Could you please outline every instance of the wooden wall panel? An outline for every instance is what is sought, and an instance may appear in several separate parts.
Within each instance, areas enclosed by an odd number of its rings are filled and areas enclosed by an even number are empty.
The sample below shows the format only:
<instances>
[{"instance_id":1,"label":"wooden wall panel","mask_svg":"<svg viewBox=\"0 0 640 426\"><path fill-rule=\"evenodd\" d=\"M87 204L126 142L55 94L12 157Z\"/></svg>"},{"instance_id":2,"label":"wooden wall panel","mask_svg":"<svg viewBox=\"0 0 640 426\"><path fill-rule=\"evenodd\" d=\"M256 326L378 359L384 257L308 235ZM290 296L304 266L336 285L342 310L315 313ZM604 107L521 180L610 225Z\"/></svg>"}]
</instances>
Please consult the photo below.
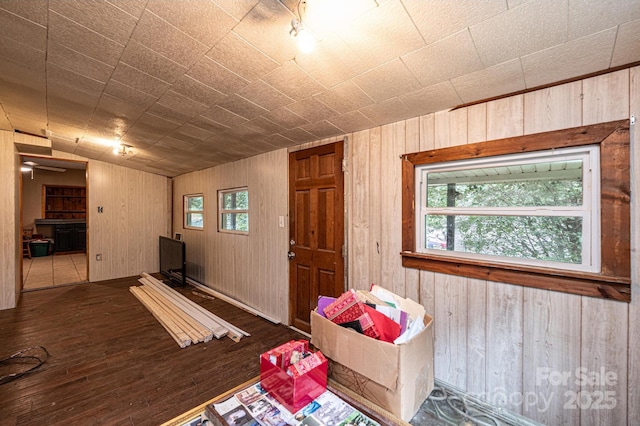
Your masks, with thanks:
<instances>
[{"instance_id":1,"label":"wooden wall panel","mask_svg":"<svg viewBox=\"0 0 640 426\"><path fill-rule=\"evenodd\" d=\"M349 276L348 283L351 288L368 290L371 283L369 272L370 268L370 228L371 212L369 208L370 180L369 155L369 148L370 130L354 133L348 145L350 155L348 167L351 185L349 205L349 227L347 225L349 254Z\"/></svg>"},{"instance_id":2,"label":"wooden wall panel","mask_svg":"<svg viewBox=\"0 0 640 426\"><path fill-rule=\"evenodd\" d=\"M1 266L0 271L0 310L14 308L17 304L20 288L20 258L18 252L21 238L18 234L20 226L19 219L19 162L16 150L13 143L13 132L5 131L0 131L0 191L3 195L3 201L0 207L0 262Z\"/></svg>"},{"instance_id":3,"label":"wooden wall panel","mask_svg":"<svg viewBox=\"0 0 640 426\"><path fill-rule=\"evenodd\" d=\"M193 278L270 316L286 322L288 318L288 261L286 255L288 248L288 155L286 150L279 150L246 159L174 178L173 203L176 213L173 220L174 232L182 232L187 248L187 256L190 267L188 272ZM250 223L249 236L217 232L217 190L248 186ZM205 201L204 231L184 230L182 223L182 196L190 193L203 193ZM279 228L279 216L284 217L285 227Z\"/></svg>"},{"instance_id":4,"label":"wooden wall panel","mask_svg":"<svg viewBox=\"0 0 640 426\"><path fill-rule=\"evenodd\" d=\"M631 218L637 218L633 222L631 239L632 259L632 299L629 305L629 331L628 354L628 419L640 419L640 228L637 224L640 216L640 200L639 196L633 196L631 206ZM640 194L640 131L638 131L638 122L636 120L635 129L632 133L633 139L631 143L631 188L632 194ZM635 116L637 120L640 116L640 66L630 69L630 113Z\"/></svg>"},{"instance_id":5,"label":"wooden wall panel","mask_svg":"<svg viewBox=\"0 0 640 426\"><path fill-rule=\"evenodd\" d=\"M369 216L369 263L370 267L369 278L372 284L383 285L381 263L382 265L381 246L382 241L381 226L381 191L382 183L380 178L380 174L382 165L381 160L381 128L377 127L370 130L369 153L369 192L368 196Z\"/></svg>"},{"instance_id":6,"label":"wooden wall panel","mask_svg":"<svg viewBox=\"0 0 640 426\"><path fill-rule=\"evenodd\" d=\"M520 136L524 134L524 115L523 94L493 101L487 103L487 140L499 139L509 137Z\"/></svg>"},{"instance_id":7,"label":"wooden wall panel","mask_svg":"<svg viewBox=\"0 0 640 426\"><path fill-rule=\"evenodd\" d=\"M401 161L400 156L404 153L405 129L405 122L399 122L381 127L381 160L379 177L380 181L380 198L385 201L380 203L381 237L380 251L381 255L381 278L379 284L402 297L405 297L405 273L401 263L401 259L398 255L402 249L401 208L402 204L401 177Z\"/></svg>"},{"instance_id":8,"label":"wooden wall panel","mask_svg":"<svg viewBox=\"0 0 640 426\"><path fill-rule=\"evenodd\" d=\"M530 134L582 126L582 81L574 82L548 88L524 94L524 134Z\"/></svg>"},{"instance_id":9,"label":"wooden wall panel","mask_svg":"<svg viewBox=\"0 0 640 426\"><path fill-rule=\"evenodd\" d=\"M582 125L586 125L617 120L625 119L629 117L629 70L625 69L616 72L602 75L586 79L582 81L583 89L583 120Z\"/></svg>"},{"instance_id":10,"label":"wooden wall panel","mask_svg":"<svg viewBox=\"0 0 640 426\"><path fill-rule=\"evenodd\" d=\"M405 145L403 153L420 152L420 135L421 127L420 118L417 117L412 119L406 120L405 127ZM419 272L417 269L405 268L405 297L418 301L420 297Z\"/></svg>"},{"instance_id":11,"label":"wooden wall panel","mask_svg":"<svg viewBox=\"0 0 640 426\"><path fill-rule=\"evenodd\" d=\"M159 271L158 248L158 236L169 236L168 228L170 211L168 204L167 189L170 181L165 177L89 159L87 184L89 192L88 202L89 264L89 282L137 275L143 272L155 272ZM102 261L96 261L96 254L102 254ZM98 206L103 206L103 213L97 213Z\"/></svg>"}]
</instances>

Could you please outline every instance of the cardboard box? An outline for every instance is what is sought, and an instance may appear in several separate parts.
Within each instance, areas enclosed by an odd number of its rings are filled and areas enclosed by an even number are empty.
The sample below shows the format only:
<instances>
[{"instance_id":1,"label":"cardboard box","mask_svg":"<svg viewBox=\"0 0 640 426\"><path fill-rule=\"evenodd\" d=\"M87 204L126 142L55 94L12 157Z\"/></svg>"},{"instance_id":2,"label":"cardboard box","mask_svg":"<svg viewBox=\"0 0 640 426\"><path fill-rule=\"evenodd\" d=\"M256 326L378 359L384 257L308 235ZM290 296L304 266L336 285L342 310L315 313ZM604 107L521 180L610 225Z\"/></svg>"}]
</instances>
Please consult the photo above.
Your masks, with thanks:
<instances>
[{"instance_id":1,"label":"cardboard box","mask_svg":"<svg viewBox=\"0 0 640 426\"><path fill-rule=\"evenodd\" d=\"M295 378L287 374L286 370L279 367L270 362L268 353L263 353L260 357L260 383L263 388L273 396L292 413L295 413L310 403L319 396L326 390L327 383L328 363L326 359L319 365L301 375Z\"/></svg>"},{"instance_id":2,"label":"cardboard box","mask_svg":"<svg viewBox=\"0 0 640 426\"><path fill-rule=\"evenodd\" d=\"M312 344L331 360L331 378L341 384L377 405L382 407L406 421L410 421L431 392L434 386L433 349L433 319L428 315L424 316L425 328L420 333L406 343L398 345L373 339L349 329L338 326L312 310L311 317Z\"/></svg>"}]
</instances>

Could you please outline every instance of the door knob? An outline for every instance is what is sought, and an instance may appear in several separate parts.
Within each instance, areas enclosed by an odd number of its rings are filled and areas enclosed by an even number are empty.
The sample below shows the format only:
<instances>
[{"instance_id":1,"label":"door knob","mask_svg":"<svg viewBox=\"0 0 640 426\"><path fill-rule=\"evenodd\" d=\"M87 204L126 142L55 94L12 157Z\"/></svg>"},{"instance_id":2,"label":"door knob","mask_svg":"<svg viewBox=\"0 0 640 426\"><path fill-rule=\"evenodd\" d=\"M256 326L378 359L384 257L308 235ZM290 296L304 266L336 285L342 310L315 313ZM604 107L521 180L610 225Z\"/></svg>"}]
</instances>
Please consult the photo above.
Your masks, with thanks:
<instances>
[{"instance_id":1,"label":"door knob","mask_svg":"<svg viewBox=\"0 0 640 426\"><path fill-rule=\"evenodd\" d=\"M290 260L294 259L296 255L295 256L295 252L291 251L290 250L287 254L289 260Z\"/></svg>"}]
</instances>

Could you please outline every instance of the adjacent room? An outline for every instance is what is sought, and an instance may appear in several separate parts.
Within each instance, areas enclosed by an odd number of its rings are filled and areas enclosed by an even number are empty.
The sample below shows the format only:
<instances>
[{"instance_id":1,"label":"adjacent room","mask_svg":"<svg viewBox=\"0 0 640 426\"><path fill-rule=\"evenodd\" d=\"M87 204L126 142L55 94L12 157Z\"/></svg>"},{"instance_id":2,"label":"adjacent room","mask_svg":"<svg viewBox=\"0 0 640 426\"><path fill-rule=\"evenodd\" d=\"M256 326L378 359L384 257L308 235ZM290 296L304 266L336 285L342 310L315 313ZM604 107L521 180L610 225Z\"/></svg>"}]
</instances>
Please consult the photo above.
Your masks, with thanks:
<instances>
[{"instance_id":1,"label":"adjacent room","mask_svg":"<svg viewBox=\"0 0 640 426\"><path fill-rule=\"evenodd\" d=\"M638 224L640 152L640 0L489 0L483 1L339 0L0 0L0 266L0 425L57 424L192 425L261 424L409 424L632 425L640 419L640 231Z\"/></svg>"}]
</instances>

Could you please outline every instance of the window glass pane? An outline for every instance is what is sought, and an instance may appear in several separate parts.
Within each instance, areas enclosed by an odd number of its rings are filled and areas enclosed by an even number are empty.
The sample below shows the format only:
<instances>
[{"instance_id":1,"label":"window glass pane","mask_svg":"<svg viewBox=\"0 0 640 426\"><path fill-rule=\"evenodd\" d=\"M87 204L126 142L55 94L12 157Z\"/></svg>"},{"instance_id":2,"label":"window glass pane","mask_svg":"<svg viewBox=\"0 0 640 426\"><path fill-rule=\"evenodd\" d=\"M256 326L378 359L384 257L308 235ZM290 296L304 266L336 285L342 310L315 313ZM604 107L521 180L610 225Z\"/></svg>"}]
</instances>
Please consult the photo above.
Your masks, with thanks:
<instances>
[{"instance_id":1,"label":"window glass pane","mask_svg":"<svg viewBox=\"0 0 640 426\"><path fill-rule=\"evenodd\" d=\"M222 216L222 228L228 230L233 230L237 231L248 232L249 228L248 219L248 213L223 213Z\"/></svg>"},{"instance_id":2,"label":"window glass pane","mask_svg":"<svg viewBox=\"0 0 640 426\"><path fill-rule=\"evenodd\" d=\"M203 197L201 196L198 196L194 197L188 197L188 210L192 210L201 211L203 210Z\"/></svg>"},{"instance_id":3,"label":"window glass pane","mask_svg":"<svg viewBox=\"0 0 640 426\"><path fill-rule=\"evenodd\" d=\"M223 208L226 210L248 210L248 191L239 191L237 192L225 193L223 196Z\"/></svg>"},{"instance_id":4,"label":"window glass pane","mask_svg":"<svg viewBox=\"0 0 640 426\"><path fill-rule=\"evenodd\" d=\"M425 248L470 253L576 264L582 264L582 218L565 216L463 216L425 215Z\"/></svg>"},{"instance_id":5,"label":"window glass pane","mask_svg":"<svg viewBox=\"0 0 640 426\"><path fill-rule=\"evenodd\" d=\"M186 225L188 226L202 228L203 226L203 214L201 213L187 213L186 216Z\"/></svg>"},{"instance_id":6,"label":"window glass pane","mask_svg":"<svg viewBox=\"0 0 640 426\"><path fill-rule=\"evenodd\" d=\"M533 164L480 168L447 172L433 172L427 174L427 207L433 208L452 207L527 207L550 206L581 206L583 201L582 176L582 160L565 160L550 162L540 162Z\"/></svg>"}]
</instances>

